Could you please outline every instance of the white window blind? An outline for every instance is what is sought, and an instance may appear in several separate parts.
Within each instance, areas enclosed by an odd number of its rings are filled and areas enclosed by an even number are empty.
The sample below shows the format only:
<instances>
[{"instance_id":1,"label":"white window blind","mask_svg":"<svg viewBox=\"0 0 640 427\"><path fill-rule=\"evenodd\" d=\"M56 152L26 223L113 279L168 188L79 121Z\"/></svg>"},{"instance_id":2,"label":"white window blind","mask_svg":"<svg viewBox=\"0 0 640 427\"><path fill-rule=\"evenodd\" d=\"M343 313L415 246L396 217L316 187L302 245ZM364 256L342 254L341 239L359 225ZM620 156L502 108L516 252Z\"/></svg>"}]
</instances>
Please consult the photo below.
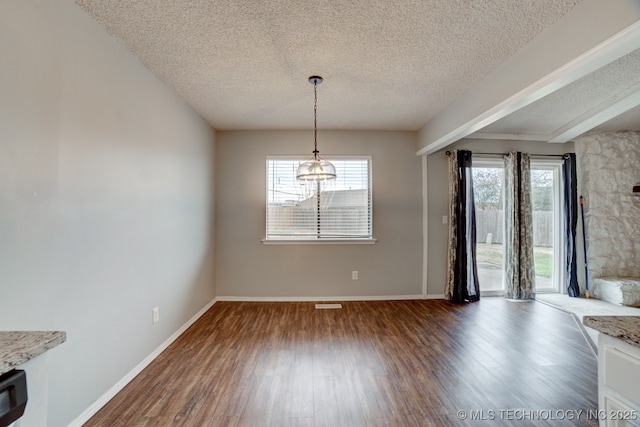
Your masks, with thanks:
<instances>
[{"instance_id":1,"label":"white window blind","mask_svg":"<svg viewBox=\"0 0 640 427\"><path fill-rule=\"evenodd\" d=\"M336 168L337 179L318 182L297 181L296 177L297 165L309 159L286 157L267 157L267 209L266 240L368 239L372 239L371 176L370 169L371 157L360 157L326 157Z\"/></svg>"}]
</instances>

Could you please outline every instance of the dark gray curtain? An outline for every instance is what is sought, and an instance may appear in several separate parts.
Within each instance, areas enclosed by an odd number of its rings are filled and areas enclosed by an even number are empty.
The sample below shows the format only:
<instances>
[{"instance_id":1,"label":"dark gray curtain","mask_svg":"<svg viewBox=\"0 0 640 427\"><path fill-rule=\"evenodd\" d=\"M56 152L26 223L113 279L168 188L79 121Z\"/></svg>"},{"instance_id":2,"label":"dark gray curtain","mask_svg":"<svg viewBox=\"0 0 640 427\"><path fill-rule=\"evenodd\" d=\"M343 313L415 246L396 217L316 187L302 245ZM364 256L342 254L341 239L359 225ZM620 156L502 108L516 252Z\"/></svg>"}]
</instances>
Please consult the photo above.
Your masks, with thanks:
<instances>
[{"instance_id":1,"label":"dark gray curtain","mask_svg":"<svg viewBox=\"0 0 640 427\"><path fill-rule=\"evenodd\" d=\"M455 150L449 154L450 192L450 214L449 245L447 279L445 295L449 301L457 303L479 301L480 295L476 259L476 223L472 173L472 155L470 151L464 150Z\"/></svg>"},{"instance_id":2,"label":"dark gray curtain","mask_svg":"<svg viewBox=\"0 0 640 427\"><path fill-rule=\"evenodd\" d=\"M530 167L529 154L518 152L511 152L505 159L505 264L505 298L521 300L535 299L535 278L533 254L533 236Z\"/></svg>"},{"instance_id":3,"label":"dark gray curtain","mask_svg":"<svg viewBox=\"0 0 640 427\"><path fill-rule=\"evenodd\" d=\"M573 153L564 154L562 169L564 185L563 191L565 247L566 260L565 269L565 275L567 288L567 292L570 297L580 297L580 292L577 277L576 231L578 211L577 202L576 155Z\"/></svg>"}]
</instances>

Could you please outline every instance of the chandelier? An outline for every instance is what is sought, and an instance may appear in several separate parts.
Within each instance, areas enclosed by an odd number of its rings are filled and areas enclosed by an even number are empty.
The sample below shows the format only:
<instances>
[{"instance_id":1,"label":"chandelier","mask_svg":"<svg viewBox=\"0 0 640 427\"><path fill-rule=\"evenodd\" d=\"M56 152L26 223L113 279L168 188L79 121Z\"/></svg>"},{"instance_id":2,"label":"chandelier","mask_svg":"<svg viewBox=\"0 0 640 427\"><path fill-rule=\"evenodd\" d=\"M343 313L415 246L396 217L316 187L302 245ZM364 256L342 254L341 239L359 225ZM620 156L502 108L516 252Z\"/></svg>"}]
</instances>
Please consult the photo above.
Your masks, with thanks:
<instances>
[{"instance_id":1,"label":"chandelier","mask_svg":"<svg viewBox=\"0 0 640 427\"><path fill-rule=\"evenodd\" d=\"M328 161L320 158L317 146L317 85L323 82L322 76L311 76L308 80L314 87L314 143L313 158L310 160L302 163L298 166L296 177L298 180L309 181L318 181L331 180L336 178L336 171L334 165Z\"/></svg>"}]
</instances>

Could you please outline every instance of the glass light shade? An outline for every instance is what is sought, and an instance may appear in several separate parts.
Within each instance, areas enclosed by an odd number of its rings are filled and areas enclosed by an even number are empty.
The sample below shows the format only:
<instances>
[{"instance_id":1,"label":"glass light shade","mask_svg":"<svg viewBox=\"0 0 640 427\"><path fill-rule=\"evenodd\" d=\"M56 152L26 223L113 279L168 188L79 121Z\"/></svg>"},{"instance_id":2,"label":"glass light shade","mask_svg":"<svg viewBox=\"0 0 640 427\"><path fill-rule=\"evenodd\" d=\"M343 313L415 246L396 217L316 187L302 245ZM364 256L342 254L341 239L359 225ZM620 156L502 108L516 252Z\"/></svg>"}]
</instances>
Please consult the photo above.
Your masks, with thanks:
<instances>
[{"instance_id":1,"label":"glass light shade","mask_svg":"<svg viewBox=\"0 0 640 427\"><path fill-rule=\"evenodd\" d=\"M296 177L298 180L309 181L321 181L335 179L337 175L334 165L327 161L316 157L313 158L313 159L300 164L298 168Z\"/></svg>"}]
</instances>

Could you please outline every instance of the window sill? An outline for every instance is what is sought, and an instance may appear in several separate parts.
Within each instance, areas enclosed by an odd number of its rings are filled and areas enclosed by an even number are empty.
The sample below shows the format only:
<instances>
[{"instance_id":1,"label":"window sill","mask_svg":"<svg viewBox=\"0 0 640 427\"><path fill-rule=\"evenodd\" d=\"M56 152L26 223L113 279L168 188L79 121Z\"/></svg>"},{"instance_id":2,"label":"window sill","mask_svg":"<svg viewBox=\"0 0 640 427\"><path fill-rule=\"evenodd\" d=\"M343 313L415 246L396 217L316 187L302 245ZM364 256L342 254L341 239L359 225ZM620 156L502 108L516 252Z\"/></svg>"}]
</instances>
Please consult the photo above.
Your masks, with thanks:
<instances>
[{"instance_id":1,"label":"window sill","mask_svg":"<svg viewBox=\"0 0 640 427\"><path fill-rule=\"evenodd\" d=\"M315 240L297 239L263 239L261 240L264 245L344 245L371 245L376 243L378 239L372 238L370 239L319 239Z\"/></svg>"}]
</instances>

